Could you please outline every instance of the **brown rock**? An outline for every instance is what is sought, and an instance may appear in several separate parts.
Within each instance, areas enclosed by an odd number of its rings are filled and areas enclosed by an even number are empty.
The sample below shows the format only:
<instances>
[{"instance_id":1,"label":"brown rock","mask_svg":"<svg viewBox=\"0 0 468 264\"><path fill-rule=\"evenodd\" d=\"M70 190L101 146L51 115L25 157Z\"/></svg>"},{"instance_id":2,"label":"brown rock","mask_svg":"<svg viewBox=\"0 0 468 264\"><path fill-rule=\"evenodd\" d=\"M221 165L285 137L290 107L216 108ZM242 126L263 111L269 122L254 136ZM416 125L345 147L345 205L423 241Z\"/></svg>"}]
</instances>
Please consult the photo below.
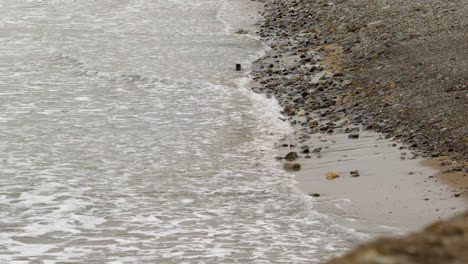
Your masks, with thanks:
<instances>
[{"instance_id":1,"label":"brown rock","mask_svg":"<svg viewBox=\"0 0 468 264\"><path fill-rule=\"evenodd\" d=\"M318 121L314 120L310 122L308 123L310 124L308 124L310 128L314 128L314 127L318 126L319 122L318 124Z\"/></svg>"},{"instance_id":2,"label":"brown rock","mask_svg":"<svg viewBox=\"0 0 468 264\"><path fill-rule=\"evenodd\" d=\"M399 263L410 264L461 264L468 263L468 212L465 213L449 220L432 224L420 232L412 234L402 238L382 238L366 245L361 246L346 255L342 257L330 260L327 264L369 264L384 263L395 264Z\"/></svg>"},{"instance_id":3,"label":"brown rock","mask_svg":"<svg viewBox=\"0 0 468 264\"><path fill-rule=\"evenodd\" d=\"M326 176L327 180L331 180L335 179L339 177L339 174L335 172L331 171L327 172Z\"/></svg>"}]
</instances>

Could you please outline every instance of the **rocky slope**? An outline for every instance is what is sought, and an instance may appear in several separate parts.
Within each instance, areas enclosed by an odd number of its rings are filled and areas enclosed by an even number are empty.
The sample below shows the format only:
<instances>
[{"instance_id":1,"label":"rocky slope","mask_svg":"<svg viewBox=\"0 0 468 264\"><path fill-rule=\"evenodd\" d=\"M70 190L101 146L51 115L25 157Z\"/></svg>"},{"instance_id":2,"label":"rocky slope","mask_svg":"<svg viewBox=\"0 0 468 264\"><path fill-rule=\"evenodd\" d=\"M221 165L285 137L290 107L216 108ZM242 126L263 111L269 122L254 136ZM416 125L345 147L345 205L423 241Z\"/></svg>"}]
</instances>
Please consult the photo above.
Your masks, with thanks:
<instances>
[{"instance_id":1,"label":"rocky slope","mask_svg":"<svg viewBox=\"0 0 468 264\"><path fill-rule=\"evenodd\" d=\"M420 0L409 1L397 0L326 0L266 0L264 14L265 20L258 34L271 44L272 51L254 65L253 73L258 83L256 91L275 95L283 106L287 116L308 115L319 110L321 116L332 117L329 126L317 126L313 118L309 118L303 125L308 132L333 132L333 120L341 120L336 116L345 115L355 124L361 124L366 128L384 132L388 136L407 143L411 150L417 150L424 156L447 156L462 163L457 169L465 170L468 153L468 134L466 112L468 108L468 33L468 5L466 1ZM319 80L313 78L321 72Z\"/></svg>"},{"instance_id":2,"label":"rocky slope","mask_svg":"<svg viewBox=\"0 0 468 264\"><path fill-rule=\"evenodd\" d=\"M467 212L450 220L436 223L426 228L421 232L415 233L403 238L385 238L379 239L369 244L361 246L351 252L343 257L331 260L326 264L464 264L468 263L468 212Z\"/></svg>"}]
</instances>

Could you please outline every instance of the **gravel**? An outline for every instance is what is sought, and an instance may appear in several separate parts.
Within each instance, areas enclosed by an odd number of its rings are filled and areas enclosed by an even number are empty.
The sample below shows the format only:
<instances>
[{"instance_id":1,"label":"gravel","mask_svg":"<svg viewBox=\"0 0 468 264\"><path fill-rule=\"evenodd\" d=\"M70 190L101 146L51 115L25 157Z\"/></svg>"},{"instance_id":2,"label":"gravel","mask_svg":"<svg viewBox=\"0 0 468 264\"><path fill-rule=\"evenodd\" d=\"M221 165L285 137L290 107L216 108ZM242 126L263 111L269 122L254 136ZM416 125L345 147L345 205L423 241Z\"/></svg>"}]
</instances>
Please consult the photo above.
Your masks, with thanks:
<instances>
[{"instance_id":1,"label":"gravel","mask_svg":"<svg viewBox=\"0 0 468 264\"><path fill-rule=\"evenodd\" d=\"M307 0L265 0L264 20L258 33L271 47L271 51L254 63L252 73L256 82L254 91L275 96L284 108L284 114L292 124L300 125L303 133L333 133L345 119L353 124L384 133L386 137L407 143L410 150L417 151L424 157L447 156L466 165L468 156L468 134L466 113L468 108L468 24L468 5L466 1L418 0L409 1L387 0L337 0L333 1Z\"/></svg>"}]
</instances>

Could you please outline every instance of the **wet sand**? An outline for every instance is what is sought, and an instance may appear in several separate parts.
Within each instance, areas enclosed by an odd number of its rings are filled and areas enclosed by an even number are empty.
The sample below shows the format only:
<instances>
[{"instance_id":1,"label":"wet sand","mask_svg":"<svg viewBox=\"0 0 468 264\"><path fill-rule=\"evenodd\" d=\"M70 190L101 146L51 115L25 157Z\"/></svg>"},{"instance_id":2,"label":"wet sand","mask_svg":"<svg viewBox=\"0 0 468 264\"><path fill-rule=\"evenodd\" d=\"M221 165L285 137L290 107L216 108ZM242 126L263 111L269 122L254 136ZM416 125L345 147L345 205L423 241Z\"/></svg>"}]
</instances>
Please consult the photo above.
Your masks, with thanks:
<instances>
[{"instance_id":1,"label":"wet sand","mask_svg":"<svg viewBox=\"0 0 468 264\"><path fill-rule=\"evenodd\" d=\"M437 171L435 178L441 182L448 185L447 190L455 197L460 197L464 199L468 202L468 174L467 167L462 164L464 163L454 160L453 160L448 157L439 157L437 158L432 158L421 162L422 165L431 167Z\"/></svg>"},{"instance_id":2,"label":"wet sand","mask_svg":"<svg viewBox=\"0 0 468 264\"><path fill-rule=\"evenodd\" d=\"M381 134L369 131L359 131L359 139L349 139L347 133L336 133L332 135L323 134L312 134L310 139L305 140L297 134L285 139L281 144L301 142L294 147L280 147L280 154L284 157L288 152L297 151L300 156L295 162L300 163L302 167L300 171L294 172L298 188L304 192L311 195L317 209L333 216L341 223L363 231L372 231L375 225L391 227L389 233L397 234L416 230L434 221L450 217L467 209L468 203L461 197L454 197L450 189L457 189L446 185L439 180L438 170L422 164L422 159L414 158L413 154L398 143L382 138ZM311 151L322 146L321 152L308 154L300 153L302 145L308 145ZM326 175L330 170L336 172L341 176L333 180L327 180ZM349 173L357 169L360 177L354 177ZM320 194L315 198L313 194ZM304 157L310 154L310 158Z\"/></svg>"}]
</instances>

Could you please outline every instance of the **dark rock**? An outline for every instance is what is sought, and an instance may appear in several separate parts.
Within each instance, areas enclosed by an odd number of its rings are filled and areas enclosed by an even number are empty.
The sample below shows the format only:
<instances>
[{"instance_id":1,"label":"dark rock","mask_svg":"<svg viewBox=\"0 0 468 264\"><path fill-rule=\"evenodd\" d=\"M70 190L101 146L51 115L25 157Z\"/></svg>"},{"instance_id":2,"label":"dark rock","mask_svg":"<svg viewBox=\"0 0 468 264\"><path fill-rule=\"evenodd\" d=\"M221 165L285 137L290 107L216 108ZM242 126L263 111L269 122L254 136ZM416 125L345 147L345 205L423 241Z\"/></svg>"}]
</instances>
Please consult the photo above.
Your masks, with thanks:
<instances>
[{"instance_id":1,"label":"dark rock","mask_svg":"<svg viewBox=\"0 0 468 264\"><path fill-rule=\"evenodd\" d=\"M317 147L319 148L315 148L312 152L313 153L319 153L322 149L322 147Z\"/></svg>"},{"instance_id":2,"label":"dark rock","mask_svg":"<svg viewBox=\"0 0 468 264\"><path fill-rule=\"evenodd\" d=\"M348 134L348 138L351 139L358 139L359 138L359 134L355 133L351 134Z\"/></svg>"},{"instance_id":3,"label":"dark rock","mask_svg":"<svg viewBox=\"0 0 468 264\"><path fill-rule=\"evenodd\" d=\"M285 159L288 161L293 161L299 157L297 153L298 152L291 152L287 154L284 158Z\"/></svg>"},{"instance_id":4,"label":"dark rock","mask_svg":"<svg viewBox=\"0 0 468 264\"><path fill-rule=\"evenodd\" d=\"M355 171L351 171L350 173L352 177L359 177L360 175L358 170L353 170Z\"/></svg>"},{"instance_id":5,"label":"dark rock","mask_svg":"<svg viewBox=\"0 0 468 264\"><path fill-rule=\"evenodd\" d=\"M283 166L283 168L287 171L299 171L301 169L301 165L297 163L285 163Z\"/></svg>"}]
</instances>

